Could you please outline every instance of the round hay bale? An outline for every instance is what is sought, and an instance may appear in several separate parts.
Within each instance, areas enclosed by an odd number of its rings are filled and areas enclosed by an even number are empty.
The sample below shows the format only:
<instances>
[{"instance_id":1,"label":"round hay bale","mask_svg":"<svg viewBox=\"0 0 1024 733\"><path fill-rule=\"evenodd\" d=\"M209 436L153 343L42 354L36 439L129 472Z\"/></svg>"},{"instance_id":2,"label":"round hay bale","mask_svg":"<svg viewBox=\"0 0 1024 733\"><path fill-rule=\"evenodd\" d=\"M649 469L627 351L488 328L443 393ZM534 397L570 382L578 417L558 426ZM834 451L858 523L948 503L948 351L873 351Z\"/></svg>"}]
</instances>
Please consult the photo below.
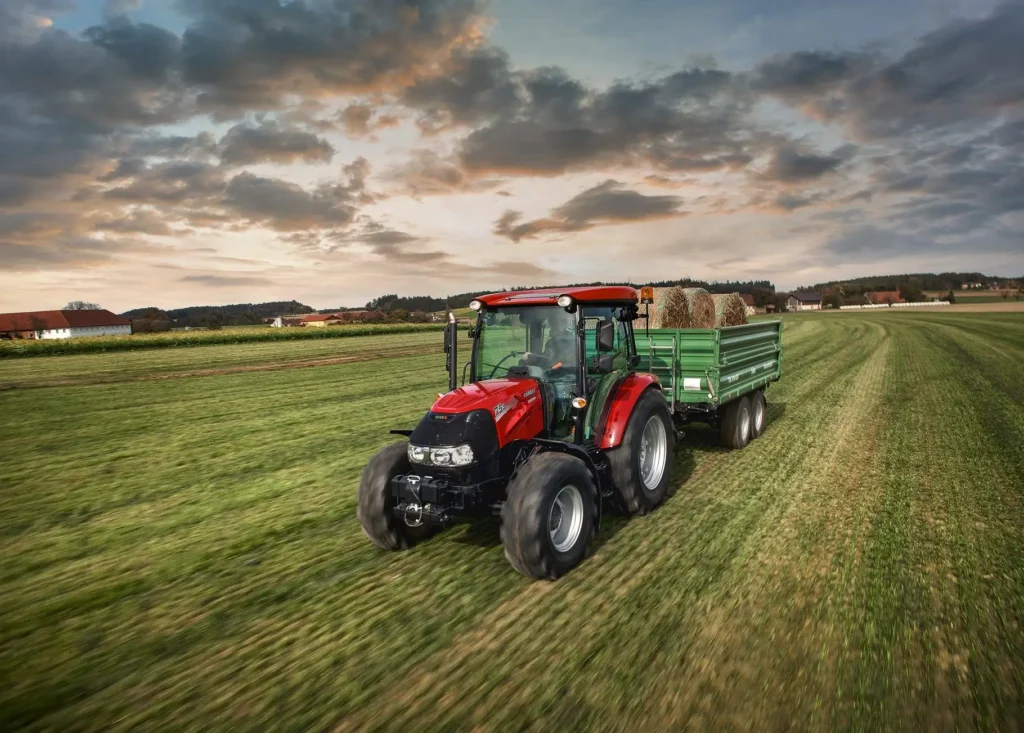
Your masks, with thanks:
<instances>
[{"instance_id":1,"label":"round hay bale","mask_svg":"<svg viewBox=\"0 0 1024 733\"><path fill-rule=\"evenodd\" d=\"M713 328L715 319L715 307L714 302L709 293L702 288L687 288L676 287L667 289L657 313L660 328Z\"/></svg>"},{"instance_id":2,"label":"round hay bale","mask_svg":"<svg viewBox=\"0 0 1024 733\"><path fill-rule=\"evenodd\" d=\"M719 327L743 325L748 323L746 307L739 293L719 294L712 295L715 307L715 327Z\"/></svg>"}]
</instances>

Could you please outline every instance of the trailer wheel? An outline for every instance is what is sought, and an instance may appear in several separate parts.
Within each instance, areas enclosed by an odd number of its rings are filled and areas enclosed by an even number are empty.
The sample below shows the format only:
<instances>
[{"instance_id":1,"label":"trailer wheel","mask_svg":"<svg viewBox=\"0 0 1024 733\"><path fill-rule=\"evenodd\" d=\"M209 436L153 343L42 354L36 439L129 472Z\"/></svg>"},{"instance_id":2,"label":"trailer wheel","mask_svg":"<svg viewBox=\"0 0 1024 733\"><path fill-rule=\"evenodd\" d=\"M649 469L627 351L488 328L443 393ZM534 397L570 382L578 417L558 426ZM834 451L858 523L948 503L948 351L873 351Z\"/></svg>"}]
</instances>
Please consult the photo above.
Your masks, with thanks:
<instances>
[{"instance_id":1,"label":"trailer wheel","mask_svg":"<svg viewBox=\"0 0 1024 733\"><path fill-rule=\"evenodd\" d=\"M358 495L357 515L364 532L373 543L385 550L398 550L405 549L430 536L432 530L427 524L411 528L393 514L394 500L391 493L391 480L396 476L408 473L410 468L407 456L407 444L402 442L386 446L375 454L363 470Z\"/></svg>"},{"instance_id":2,"label":"trailer wheel","mask_svg":"<svg viewBox=\"0 0 1024 733\"><path fill-rule=\"evenodd\" d=\"M532 457L515 471L508 486L508 497L502 511L502 540L506 558L515 569L526 576L538 579L556 579L577 565L585 557L589 541L594 532L597 492L589 470L581 460L561 453L547 452Z\"/></svg>"},{"instance_id":3,"label":"trailer wheel","mask_svg":"<svg viewBox=\"0 0 1024 733\"><path fill-rule=\"evenodd\" d=\"M720 424L722 446L732 449L742 449L747 445L751 437L751 405L750 400L746 395L726 405Z\"/></svg>"},{"instance_id":4,"label":"trailer wheel","mask_svg":"<svg viewBox=\"0 0 1024 733\"><path fill-rule=\"evenodd\" d=\"M649 390L640 397L629 419L621 445L607 451L611 470L612 479L627 512L634 515L646 514L659 506L670 493L671 471L674 459L674 433L669 409L663 397L655 390Z\"/></svg>"},{"instance_id":5,"label":"trailer wheel","mask_svg":"<svg viewBox=\"0 0 1024 733\"><path fill-rule=\"evenodd\" d=\"M750 435L751 439L759 437L763 434L765 426L766 416L766 403L763 391L759 390L751 394L751 426Z\"/></svg>"}]
</instances>

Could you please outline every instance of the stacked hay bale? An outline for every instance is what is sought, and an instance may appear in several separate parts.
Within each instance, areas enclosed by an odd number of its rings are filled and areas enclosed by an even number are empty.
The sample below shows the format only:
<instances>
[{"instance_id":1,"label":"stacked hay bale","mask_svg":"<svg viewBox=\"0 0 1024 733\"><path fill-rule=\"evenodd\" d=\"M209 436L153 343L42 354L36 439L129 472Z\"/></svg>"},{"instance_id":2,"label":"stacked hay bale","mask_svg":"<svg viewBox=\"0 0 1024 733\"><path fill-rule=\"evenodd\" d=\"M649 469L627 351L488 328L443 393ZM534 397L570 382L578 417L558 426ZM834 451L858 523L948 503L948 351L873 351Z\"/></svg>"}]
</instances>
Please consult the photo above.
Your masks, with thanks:
<instances>
[{"instance_id":1,"label":"stacked hay bale","mask_svg":"<svg viewBox=\"0 0 1024 733\"><path fill-rule=\"evenodd\" d=\"M715 308L714 326L719 327L743 325L748 323L746 306L738 292L731 294L716 294L712 296Z\"/></svg>"},{"instance_id":2,"label":"stacked hay bale","mask_svg":"<svg viewBox=\"0 0 1024 733\"><path fill-rule=\"evenodd\" d=\"M651 311L650 328L713 328L715 323L715 304L710 294L702 288L691 288L671 287L671 288L654 288L654 301Z\"/></svg>"}]
</instances>

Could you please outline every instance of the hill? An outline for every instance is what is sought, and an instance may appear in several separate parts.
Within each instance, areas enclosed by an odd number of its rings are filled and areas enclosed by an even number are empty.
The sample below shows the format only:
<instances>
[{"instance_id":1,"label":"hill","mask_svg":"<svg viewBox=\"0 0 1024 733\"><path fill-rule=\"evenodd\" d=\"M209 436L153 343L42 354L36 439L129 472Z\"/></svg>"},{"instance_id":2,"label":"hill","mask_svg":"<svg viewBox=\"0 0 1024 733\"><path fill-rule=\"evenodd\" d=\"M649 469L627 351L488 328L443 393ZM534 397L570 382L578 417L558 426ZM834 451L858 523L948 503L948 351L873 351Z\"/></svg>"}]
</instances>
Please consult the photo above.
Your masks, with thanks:
<instances>
[{"instance_id":1,"label":"hill","mask_svg":"<svg viewBox=\"0 0 1024 733\"><path fill-rule=\"evenodd\" d=\"M263 319L285 314L305 314L317 312L311 307L295 300L289 301L271 302L254 304L250 303L213 306L194 306L164 311L153 307L136 308L122 313L123 316L134 320L154 317L154 312L171 321L174 327L194 327L207 326L214 322L222 326L254 325L262 323Z\"/></svg>"}]
</instances>

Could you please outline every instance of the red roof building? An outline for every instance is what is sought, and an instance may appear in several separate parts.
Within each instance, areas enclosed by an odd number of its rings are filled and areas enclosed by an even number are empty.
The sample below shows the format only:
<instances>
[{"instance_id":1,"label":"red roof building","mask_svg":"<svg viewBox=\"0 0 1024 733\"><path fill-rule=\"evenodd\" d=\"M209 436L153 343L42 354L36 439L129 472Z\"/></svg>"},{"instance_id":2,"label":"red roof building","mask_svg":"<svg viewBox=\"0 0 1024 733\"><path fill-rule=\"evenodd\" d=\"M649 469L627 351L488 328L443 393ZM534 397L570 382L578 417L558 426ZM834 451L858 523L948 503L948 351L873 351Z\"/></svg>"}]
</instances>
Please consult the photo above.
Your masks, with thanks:
<instances>
[{"instance_id":1,"label":"red roof building","mask_svg":"<svg viewBox=\"0 0 1024 733\"><path fill-rule=\"evenodd\" d=\"M132 325L130 320L106 310L53 310L44 311L0 314L0 338L66 338L91 335L111 335L130 334Z\"/></svg>"},{"instance_id":2,"label":"red roof building","mask_svg":"<svg viewBox=\"0 0 1024 733\"><path fill-rule=\"evenodd\" d=\"M877 292L868 292L865 294L870 304L875 305L901 303L906 301L900 295L899 291L879 291Z\"/></svg>"}]
</instances>

